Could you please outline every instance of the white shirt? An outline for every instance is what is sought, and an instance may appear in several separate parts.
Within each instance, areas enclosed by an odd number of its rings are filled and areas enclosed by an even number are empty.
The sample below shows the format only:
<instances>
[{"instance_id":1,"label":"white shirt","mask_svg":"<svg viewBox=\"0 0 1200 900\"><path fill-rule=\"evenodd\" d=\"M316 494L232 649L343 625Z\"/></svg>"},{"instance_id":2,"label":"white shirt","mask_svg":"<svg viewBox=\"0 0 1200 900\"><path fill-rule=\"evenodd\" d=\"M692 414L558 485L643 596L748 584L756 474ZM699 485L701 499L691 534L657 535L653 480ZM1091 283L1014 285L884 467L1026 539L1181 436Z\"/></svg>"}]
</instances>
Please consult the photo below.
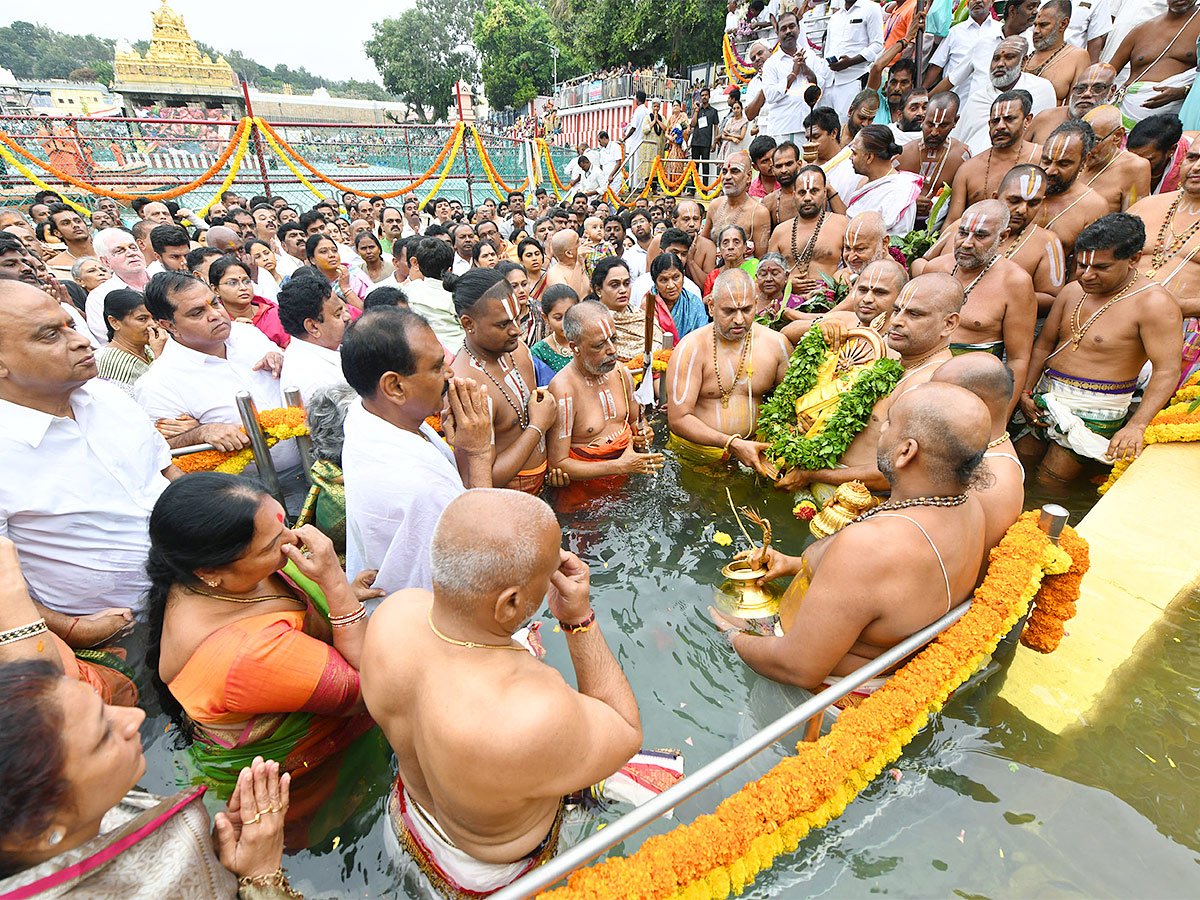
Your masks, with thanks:
<instances>
[{"instance_id":1,"label":"white shirt","mask_svg":"<svg viewBox=\"0 0 1200 900\"><path fill-rule=\"evenodd\" d=\"M425 422L420 425L422 437L397 427L370 412L359 401L352 404L345 419L342 463L346 505L347 570L356 574L365 568L379 569L374 585L389 593L408 587L431 589L430 552L432 532L444 508L465 489L448 445ZM378 600L367 602L373 608Z\"/></svg>"},{"instance_id":2,"label":"white shirt","mask_svg":"<svg viewBox=\"0 0 1200 900\"><path fill-rule=\"evenodd\" d=\"M417 280L411 279L404 284L403 288L408 298L410 309L424 318L433 330L440 343L454 354L464 343L464 333L461 323L455 312L452 295L442 287L440 280L424 278Z\"/></svg>"},{"instance_id":3,"label":"white shirt","mask_svg":"<svg viewBox=\"0 0 1200 900\"><path fill-rule=\"evenodd\" d=\"M157 259L147 265L146 270L148 275L152 276L166 270L161 260Z\"/></svg>"},{"instance_id":4,"label":"white shirt","mask_svg":"<svg viewBox=\"0 0 1200 900\"><path fill-rule=\"evenodd\" d=\"M622 257L629 267L631 279L636 280L646 272L646 259L647 255L646 251L639 247L635 242L634 247L624 250Z\"/></svg>"},{"instance_id":5,"label":"white shirt","mask_svg":"<svg viewBox=\"0 0 1200 900\"><path fill-rule=\"evenodd\" d=\"M847 216L852 219L865 211L876 211L882 216L889 235L894 238L901 238L909 234L914 228L916 215L916 199L920 191L921 177L906 171L895 172L863 184L842 198L847 207Z\"/></svg>"},{"instance_id":6,"label":"white shirt","mask_svg":"<svg viewBox=\"0 0 1200 900\"><path fill-rule=\"evenodd\" d=\"M605 147L597 147L594 151L595 157L594 168L597 163L601 170L602 176L606 179L619 167L621 160L621 154L620 145L615 141L610 139Z\"/></svg>"},{"instance_id":7,"label":"white shirt","mask_svg":"<svg viewBox=\"0 0 1200 900\"><path fill-rule=\"evenodd\" d=\"M293 257L285 251L285 252L276 253L276 271L285 279L289 277L299 268L305 263Z\"/></svg>"},{"instance_id":8,"label":"white shirt","mask_svg":"<svg viewBox=\"0 0 1200 900\"><path fill-rule=\"evenodd\" d=\"M823 57L834 57L863 55L864 61L832 74L832 82L837 85L860 79L869 69L872 63L883 50L883 16L881 6L871 0L855 0L852 6L839 5L830 17Z\"/></svg>"},{"instance_id":9,"label":"white shirt","mask_svg":"<svg viewBox=\"0 0 1200 900\"><path fill-rule=\"evenodd\" d=\"M32 598L44 605L69 615L85 615L111 607L142 608L148 582L143 571L149 544L146 525L154 504L168 482L160 472L171 464L170 450L137 405L116 386L95 378L76 389L69 398L74 418L60 418L0 399L0 457L11 476L0 481L0 532L15 543Z\"/></svg>"},{"instance_id":10,"label":"white shirt","mask_svg":"<svg viewBox=\"0 0 1200 900\"><path fill-rule=\"evenodd\" d=\"M271 273L265 269L260 267L258 271L258 278L255 284L255 295L277 303L279 287Z\"/></svg>"},{"instance_id":11,"label":"white shirt","mask_svg":"<svg viewBox=\"0 0 1200 900\"><path fill-rule=\"evenodd\" d=\"M61 302L60 305L72 320L72 326L78 333L87 338L93 348L99 349L99 345L95 338L91 333L89 328L83 315L73 303L69 302Z\"/></svg>"},{"instance_id":12,"label":"white shirt","mask_svg":"<svg viewBox=\"0 0 1200 900\"><path fill-rule=\"evenodd\" d=\"M1063 39L1067 42L1086 50L1088 41L1108 35L1113 30L1113 17L1111 13L1108 0L1073 0L1070 20Z\"/></svg>"},{"instance_id":13,"label":"white shirt","mask_svg":"<svg viewBox=\"0 0 1200 900\"><path fill-rule=\"evenodd\" d=\"M644 103L639 106L634 110L627 128L632 128L632 132L625 143L627 157L632 158L639 148L643 139L642 130L649 112L649 105Z\"/></svg>"},{"instance_id":14,"label":"white shirt","mask_svg":"<svg viewBox=\"0 0 1200 900\"><path fill-rule=\"evenodd\" d=\"M892 122L887 126L892 131L895 142L902 147L914 140L922 137L922 131L919 129L915 131L907 132L902 130L898 122Z\"/></svg>"},{"instance_id":15,"label":"white shirt","mask_svg":"<svg viewBox=\"0 0 1200 900\"><path fill-rule=\"evenodd\" d=\"M279 384L285 390L295 387L299 389L306 407L312 396L322 388L332 384L346 384L339 351L330 349L308 341L293 337L283 354L284 358Z\"/></svg>"},{"instance_id":16,"label":"white shirt","mask_svg":"<svg viewBox=\"0 0 1200 900\"><path fill-rule=\"evenodd\" d=\"M170 340L160 357L135 384L134 397L153 421L188 414L203 424L242 424L236 404L236 394L244 390L250 392L258 410L278 409L284 405L279 380L267 369L251 370L267 353L279 353L281 349L253 325L234 322L226 342L226 359L202 353ZM276 468L282 470L296 465L300 460L293 440L277 443L271 452Z\"/></svg>"},{"instance_id":17,"label":"white shirt","mask_svg":"<svg viewBox=\"0 0 1200 900\"><path fill-rule=\"evenodd\" d=\"M995 39L1001 35L1002 24L988 15L981 25L970 18L950 28L947 36L935 50L929 64L941 67L944 77L949 77L950 73L959 71L966 63L972 60L977 47L982 45L994 48ZM966 94L962 91L970 85L955 85L961 99L965 99Z\"/></svg>"},{"instance_id":18,"label":"white shirt","mask_svg":"<svg viewBox=\"0 0 1200 900\"><path fill-rule=\"evenodd\" d=\"M743 94L744 108L748 108L758 95L763 93L763 78L761 73L755 75L747 85ZM750 120L751 124L748 133L756 127L759 134L770 134L768 123L768 105L765 100L760 107L758 115Z\"/></svg>"},{"instance_id":19,"label":"white shirt","mask_svg":"<svg viewBox=\"0 0 1200 900\"><path fill-rule=\"evenodd\" d=\"M827 181L838 194L844 204L846 200L863 180L863 176L854 171L847 147L821 166L826 172Z\"/></svg>"},{"instance_id":20,"label":"white shirt","mask_svg":"<svg viewBox=\"0 0 1200 900\"><path fill-rule=\"evenodd\" d=\"M455 275L461 275L467 271L472 267L472 260L461 256L456 251L453 257L451 272Z\"/></svg>"},{"instance_id":21,"label":"white shirt","mask_svg":"<svg viewBox=\"0 0 1200 900\"><path fill-rule=\"evenodd\" d=\"M996 47L1004 37L1002 23L989 18L980 28L967 54L960 57L960 62L944 67L943 76L949 78L960 98L960 109L975 88L990 85L990 70L992 56ZM951 40L948 34L947 41ZM1027 40L1027 46L1031 46Z\"/></svg>"},{"instance_id":22,"label":"white shirt","mask_svg":"<svg viewBox=\"0 0 1200 900\"><path fill-rule=\"evenodd\" d=\"M779 50L765 62L762 75L766 108L770 118L770 134L775 137L804 131L803 121L811 111L811 107L803 100L803 94L808 82L804 75L798 76L788 89L787 80L792 72L793 58ZM816 77L818 86L823 87L830 82L831 74L825 61L814 51L808 51L804 58ZM760 123L760 134L766 133Z\"/></svg>"},{"instance_id":23,"label":"white shirt","mask_svg":"<svg viewBox=\"0 0 1200 900\"><path fill-rule=\"evenodd\" d=\"M86 325L100 347L107 346L107 328L103 311L105 297L114 290L129 288L141 292L141 289L133 288L114 273L110 278L96 287L88 295L85 303Z\"/></svg>"},{"instance_id":24,"label":"white shirt","mask_svg":"<svg viewBox=\"0 0 1200 900\"><path fill-rule=\"evenodd\" d=\"M990 76L985 76L983 85L977 85L962 104L959 122L950 135L966 144L973 156L986 151L991 145L987 125L992 104L1000 92L991 83ZM1012 89L1025 89L1033 96L1032 114L1036 116L1039 112L1057 106L1057 98L1053 84L1044 78L1023 72Z\"/></svg>"}]
</instances>

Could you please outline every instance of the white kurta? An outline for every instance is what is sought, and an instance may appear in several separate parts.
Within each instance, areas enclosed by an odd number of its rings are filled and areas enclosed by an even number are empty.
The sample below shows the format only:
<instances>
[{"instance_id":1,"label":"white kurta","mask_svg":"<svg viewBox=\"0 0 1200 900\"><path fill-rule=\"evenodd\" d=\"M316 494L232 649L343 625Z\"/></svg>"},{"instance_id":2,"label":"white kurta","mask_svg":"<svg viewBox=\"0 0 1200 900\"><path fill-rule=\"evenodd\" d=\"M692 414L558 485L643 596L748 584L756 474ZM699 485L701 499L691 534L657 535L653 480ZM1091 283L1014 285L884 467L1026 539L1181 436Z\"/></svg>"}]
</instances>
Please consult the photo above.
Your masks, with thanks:
<instances>
[{"instance_id":1,"label":"white kurta","mask_svg":"<svg viewBox=\"0 0 1200 900\"><path fill-rule=\"evenodd\" d=\"M353 574L367 568L379 569L374 585L390 593L410 586L431 589L430 549L433 529L446 505L465 490L450 448L428 425L422 422L420 436L404 430L367 411L359 401L351 405L344 424L343 471L346 501L347 571Z\"/></svg>"},{"instance_id":2,"label":"white kurta","mask_svg":"<svg viewBox=\"0 0 1200 900\"><path fill-rule=\"evenodd\" d=\"M299 389L303 401L306 406L317 391L332 384L346 385L339 352L293 336L283 355L284 360L281 372L280 384L284 391L294 387Z\"/></svg>"}]
</instances>

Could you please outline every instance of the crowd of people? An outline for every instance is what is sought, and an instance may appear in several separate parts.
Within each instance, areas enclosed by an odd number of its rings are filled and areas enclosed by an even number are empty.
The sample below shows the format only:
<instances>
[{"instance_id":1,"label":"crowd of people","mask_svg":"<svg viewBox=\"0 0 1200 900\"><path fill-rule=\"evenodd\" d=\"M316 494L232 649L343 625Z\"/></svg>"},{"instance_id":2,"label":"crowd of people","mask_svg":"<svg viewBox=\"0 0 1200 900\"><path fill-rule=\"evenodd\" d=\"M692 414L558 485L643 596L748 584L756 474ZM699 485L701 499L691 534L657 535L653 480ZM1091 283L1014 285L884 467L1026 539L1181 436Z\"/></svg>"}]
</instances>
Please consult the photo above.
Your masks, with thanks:
<instances>
[{"instance_id":1,"label":"crowd of people","mask_svg":"<svg viewBox=\"0 0 1200 900\"><path fill-rule=\"evenodd\" d=\"M824 503L852 481L873 495L873 507L797 556L773 548L756 555L766 580L789 579L777 621L762 627L713 611L714 633L762 677L817 693L968 599L986 570L988 554L1023 509L1026 466L1048 491L1142 453L1145 429L1200 358L1200 142L1170 110L1129 122L1116 85L1133 40L1133 78L1146 85L1174 78L1159 62L1195 67L1195 0L1178 0L1155 25L1130 30L1112 64L1093 63L1091 38L1070 50L1071 10L1065 0L1009 5L993 28L975 0L949 51L918 73L907 34L884 50L873 46L871 0L855 0L831 19L827 61L796 47L800 18L778 13L779 50L756 44L744 116L760 133L711 162L728 134L703 96L685 124L692 156L720 169L721 193L709 203L633 190L615 205L607 185L673 122L644 104L619 140L597 134L600 155L582 148L566 195L515 192L470 208L447 196L398 203L348 192L300 211L281 198L224 192L204 217L170 202L88 198L89 216L44 190L24 209L0 207L0 455L17 475L0 487L0 719L0 893L72 889L92 898L145 878L146 853L188 862L154 868L153 895L189 895L189 884L214 883L221 896L291 897L280 854L321 841L352 813L340 777L392 779L385 825L393 851L444 896L494 891L555 854L566 813L602 796L639 802L682 777L678 754L642 750L638 700L602 635L613 617L591 606L588 561L564 549L557 516L638 488L669 459L717 478L742 468L777 489ZM761 414L792 370L859 341L898 363L897 378L852 421L836 463L805 468L764 437ZM234 396L248 390L260 411L280 408L290 387L304 398L315 460L306 474L292 440L270 450L284 496L272 496L254 476L180 471L172 451L248 447ZM167 799L140 794L139 671L186 747L187 772L229 803L215 821L215 843L197 839L205 814L190 789ZM792 434L821 435L869 362L855 362L796 399ZM546 665L536 626L544 605L567 639L577 689ZM153 837L131 848L125 836L142 827ZM125 659L130 631L146 658ZM1055 67L1078 57L1061 84ZM1034 50L1019 35L1033 22Z\"/></svg>"}]
</instances>

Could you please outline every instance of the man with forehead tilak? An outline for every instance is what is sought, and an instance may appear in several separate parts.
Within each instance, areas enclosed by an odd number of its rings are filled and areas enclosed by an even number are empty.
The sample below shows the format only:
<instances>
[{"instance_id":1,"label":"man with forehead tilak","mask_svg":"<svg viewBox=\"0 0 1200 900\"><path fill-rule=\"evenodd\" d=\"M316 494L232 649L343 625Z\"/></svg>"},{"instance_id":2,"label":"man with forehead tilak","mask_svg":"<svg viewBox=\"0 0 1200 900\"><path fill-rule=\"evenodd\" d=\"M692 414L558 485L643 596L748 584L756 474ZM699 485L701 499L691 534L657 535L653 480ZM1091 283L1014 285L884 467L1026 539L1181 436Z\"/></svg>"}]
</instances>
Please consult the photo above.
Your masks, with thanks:
<instances>
[{"instance_id":1,"label":"man with forehead tilak","mask_svg":"<svg viewBox=\"0 0 1200 900\"><path fill-rule=\"evenodd\" d=\"M704 211L696 201L684 200L677 203L672 218L673 225L691 236L693 241L685 262L686 274L696 284L705 285L709 272L716 268L717 252L716 244L701 233L704 220ZM652 261L664 250L661 246L661 235L656 235L652 239L647 249L645 265L648 272ZM581 298L588 292L580 292Z\"/></svg>"},{"instance_id":2,"label":"man with forehead tilak","mask_svg":"<svg viewBox=\"0 0 1200 900\"><path fill-rule=\"evenodd\" d=\"M890 238L883 218L877 211L866 211L853 217L846 228L842 248L842 265L835 274L835 278L853 284L869 263L879 259L890 258L889 250ZM836 309L850 309L850 303L848 298L838 305Z\"/></svg>"},{"instance_id":3,"label":"man with forehead tilak","mask_svg":"<svg viewBox=\"0 0 1200 900\"><path fill-rule=\"evenodd\" d=\"M1140 217L1145 223L1147 245L1138 262L1143 278L1155 281L1170 291L1177 300L1185 321L1182 381L1200 368L1200 324L1195 317L1200 316L1200 194L1200 137L1192 142L1181 165L1181 190L1146 197L1130 207L1129 212Z\"/></svg>"},{"instance_id":4,"label":"man with forehead tilak","mask_svg":"<svg viewBox=\"0 0 1200 900\"><path fill-rule=\"evenodd\" d=\"M1098 106L1110 103L1116 92L1115 81L1117 73L1108 63L1098 63L1085 69L1072 84L1066 105L1043 110L1036 114L1026 136L1029 141L1040 144L1044 142L1055 128L1070 118L1083 118L1086 113Z\"/></svg>"},{"instance_id":5,"label":"man with forehead tilak","mask_svg":"<svg viewBox=\"0 0 1200 900\"><path fill-rule=\"evenodd\" d=\"M827 182L825 172L818 166L806 166L795 178L796 215L778 225L771 234L768 250L780 254L785 260L793 294L804 296L824 286L821 275L833 276L837 269L842 255L843 240L850 222L845 216L828 211L826 207Z\"/></svg>"},{"instance_id":6,"label":"man with forehead tilak","mask_svg":"<svg viewBox=\"0 0 1200 900\"><path fill-rule=\"evenodd\" d=\"M547 439L550 465L567 473L572 483L556 498L560 511L569 511L593 498L617 490L630 474L658 472L664 460L661 453L646 451L653 434L641 419L641 408L634 397L633 379L627 367L619 364L611 312L597 301L583 301L570 308L563 319L563 331L574 359L551 380L550 389L558 403L558 420Z\"/></svg>"},{"instance_id":7,"label":"man with forehead tilak","mask_svg":"<svg viewBox=\"0 0 1200 900\"><path fill-rule=\"evenodd\" d=\"M536 379L530 351L520 339L519 310L507 280L497 274L495 283L470 301L461 301L460 319L465 333L463 349L454 359L452 367L455 376L470 379L488 389L494 451L491 483L537 495L545 480L547 470L545 436L557 418L554 399L544 389L533 390ZM467 293L460 288L455 294L462 296Z\"/></svg>"},{"instance_id":8,"label":"man with forehead tilak","mask_svg":"<svg viewBox=\"0 0 1200 900\"><path fill-rule=\"evenodd\" d=\"M946 221L952 222L960 218L967 206L991 196L1005 174L1014 166L1038 161L1039 147L1024 139L1030 120L1029 113L1030 107L1024 97L1013 90L999 95L992 105L988 122L988 130L991 146L984 152L974 156L959 167L952 183L952 196L947 208Z\"/></svg>"},{"instance_id":9,"label":"man with forehead tilak","mask_svg":"<svg viewBox=\"0 0 1200 900\"><path fill-rule=\"evenodd\" d=\"M770 235L771 221L767 210L761 202L747 193L751 177L752 164L748 152L738 151L729 156L722 165L722 195L710 204L700 235L707 240L717 240L724 229L731 225L738 225L743 229L752 245L748 249L748 256L758 257L764 253Z\"/></svg>"},{"instance_id":10,"label":"man with forehead tilak","mask_svg":"<svg viewBox=\"0 0 1200 900\"><path fill-rule=\"evenodd\" d=\"M1016 446L1027 465L1038 462L1038 482L1051 486L1066 484L1078 475L1089 458L1111 466L1116 460L1137 458L1144 446L1144 429L1172 395L1179 379L1182 339L1179 303L1161 285L1143 276L1138 267L1147 236L1142 219L1127 213L1110 213L1082 230L1077 241L1078 280L1067 284L1057 299L1037 339L1022 393L1021 410L1034 431L1021 436ZM1148 360L1153 367L1138 410L1130 416L1130 406L1140 373Z\"/></svg>"},{"instance_id":11,"label":"man with forehead tilak","mask_svg":"<svg viewBox=\"0 0 1200 900\"><path fill-rule=\"evenodd\" d=\"M666 375L667 407L670 434L667 447L686 463L702 466L733 458L771 479L777 474L763 455L770 445L752 440L761 399L780 384L787 370L791 347L782 335L754 321L756 300L755 283L746 272L734 269L718 275L710 298L713 322L686 335L671 356Z\"/></svg>"},{"instance_id":12,"label":"man with forehead tilak","mask_svg":"<svg viewBox=\"0 0 1200 900\"><path fill-rule=\"evenodd\" d=\"M908 142L903 148L897 162L898 169L920 174L924 182L917 200L917 228L925 228L932 204L944 186L952 184L958 171L971 155L965 144L948 136L957 123L959 103L958 96L951 92L943 92L930 97L922 125L922 137L917 141ZM949 209L943 208L943 217Z\"/></svg>"},{"instance_id":13,"label":"man with forehead tilak","mask_svg":"<svg viewBox=\"0 0 1200 900\"><path fill-rule=\"evenodd\" d=\"M801 166L800 151L793 141L785 141L776 147L773 158L773 171L777 186L775 190L768 194L763 201L769 215L772 230L780 224L796 216L798 204L796 184Z\"/></svg>"},{"instance_id":14,"label":"man with forehead tilak","mask_svg":"<svg viewBox=\"0 0 1200 900\"><path fill-rule=\"evenodd\" d=\"M946 272L962 283L965 299L957 328L949 347L954 354L984 351L1006 360L1018 384L1023 383L1031 354L1037 315L1037 304L1032 280L1026 271L1003 255L999 248L1008 235L1010 217L1006 206L997 199L981 201L967 209L953 234L953 251L929 262L922 272ZM1015 409L1018 397L1014 390L1009 407L1009 415Z\"/></svg>"},{"instance_id":15,"label":"man with forehead tilak","mask_svg":"<svg viewBox=\"0 0 1200 900\"><path fill-rule=\"evenodd\" d=\"M790 469L777 480L777 488L792 491L811 486L815 494L832 495L831 487L853 480L861 481L873 491L886 491L889 483L877 466L877 448L880 430L891 404L917 385L927 382L941 364L952 358L948 341L959 325L959 312L963 304L962 285L946 274L934 273L915 278L906 285L896 299L886 334L886 345L890 355L899 359L905 372L891 393L875 403L865 428L855 437L835 468L816 470Z\"/></svg>"},{"instance_id":16,"label":"man with forehead tilak","mask_svg":"<svg viewBox=\"0 0 1200 900\"><path fill-rule=\"evenodd\" d=\"M1125 131L1121 115L1116 106L1098 106L1084 115L1083 120L1091 125L1096 135L1096 143L1087 157L1079 179L1101 195L1108 203L1110 212L1124 211L1138 200L1149 195L1151 187L1151 166L1148 160L1124 149Z\"/></svg>"},{"instance_id":17,"label":"man with forehead tilak","mask_svg":"<svg viewBox=\"0 0 1200 900\"><path fill-rule=\"evenodd\" d=\"M1066 264L1061 242L1055 234L1032 222L1038 216L1045 199L1046 179L1044 171L1037 165L1023 164L1009 170L1000 184L998 198L1009 210L1008 236L1002 239L997 251L1021 267L1032 279L1040 316L1045 316L1065 282ZM959 222L955 220L944 229L943 236L921 259L913 261L913 272L919 274L925 270L926 262L951 251Z\"/></svg>"},{"instance_id":18,"label":"man with forehead tilak","mask_svg":"<svg viewBox=\"0 0 1200 900\"><path fill-rule=\"evenodd\" d=\"M1069 261L1073 252L1076 236L1090 223L1109 212L1108 202L1090 187L1079 177L1083 169L1084 161L1095 145L1095 134L1090 124L1077 120L1068 120L1053 131L1042 148L1041 165L1047 176L1047 196L1037 223L1052 231L1059 237Z\"/></svg>"},{"instance_id":19,"label":"man with forehead tilak","mask_svg":"<svg viewBox=\"0 0 1200 900\"><path fill-rule=\"evenodd\" d=\"M904 268L892 258L885 258L869 263L849 291L849 310L838 308L822 314L799 314L798 319L785 326L781 333L794 345L814 326L820 328L829 346L836 351L845 340L848 330L854 328L872 328L882 336L886 335L894 302L909 280Z\"/></svg>"}]
</instances>

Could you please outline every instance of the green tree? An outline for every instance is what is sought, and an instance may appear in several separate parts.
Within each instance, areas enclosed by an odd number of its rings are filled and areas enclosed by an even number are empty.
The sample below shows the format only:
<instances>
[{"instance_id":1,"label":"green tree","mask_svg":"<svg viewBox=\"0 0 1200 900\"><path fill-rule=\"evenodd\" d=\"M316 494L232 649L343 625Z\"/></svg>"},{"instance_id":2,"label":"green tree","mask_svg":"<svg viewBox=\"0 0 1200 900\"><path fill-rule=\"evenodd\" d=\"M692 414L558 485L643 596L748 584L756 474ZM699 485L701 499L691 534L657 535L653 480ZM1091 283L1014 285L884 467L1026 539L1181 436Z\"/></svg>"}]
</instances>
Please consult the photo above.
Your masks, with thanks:
<instances>
[{"instance_id":1,"label":"green tree","mask_svg":"<svg viewBox=\"0 0 1200 900\"><path fill-rule=\"evenodd\" d=\"M417 7L402 12L399 17L385 19L373 25L373 36L363 44L365 51L374 63L387 89L413 108L421 122L430 123L444 116L453 99L453 88L458 79L471 80L476 66L469 49L456 42L447 23L454 19L431 0L418 0Z\"/></svg>"},{"instance_id":2,"label":"green tree","mask_svg":"<svg viewBox=\"0 0 1200 900\"><path fill-rule=\"evenodd\" d=\"M552 0L553 20L560 42L591 66L601 66L628 61L638 65L653 65L663 60L673 71L687 65L719 60L724 16L706 0Z\"/></svg>"},{"instance_id":3,"label":"green tree","mask_svg":"<svg viewBox=\"0 0 1200 900\"><path fill-rule=\"evenodd\" d=\"M483 10L475 14L474 43L480 55L483 83L489 104L495 109L521 106L552 87L555 68L551 49L538 42L550 43L553 36L549 15L543 7L529 0L486 0Z\"/></svg>"}]
</instances>

